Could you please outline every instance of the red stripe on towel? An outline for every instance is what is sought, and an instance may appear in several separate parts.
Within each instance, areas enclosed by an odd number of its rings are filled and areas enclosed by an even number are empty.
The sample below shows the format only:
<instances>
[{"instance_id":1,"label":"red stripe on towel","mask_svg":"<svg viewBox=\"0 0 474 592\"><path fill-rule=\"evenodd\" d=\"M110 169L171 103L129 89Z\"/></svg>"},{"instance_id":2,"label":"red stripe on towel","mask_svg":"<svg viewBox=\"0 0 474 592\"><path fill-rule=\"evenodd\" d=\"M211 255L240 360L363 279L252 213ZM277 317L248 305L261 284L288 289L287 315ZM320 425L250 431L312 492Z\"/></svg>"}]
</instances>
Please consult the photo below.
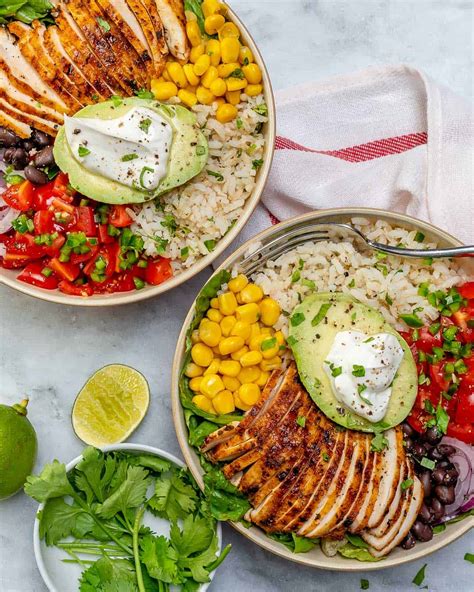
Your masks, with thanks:
<instances>
[{"instance_id":1,"label":"red stripe on towel","mask_svg":"<svg viewBox=\"0 0 474 592\"><path fill-rule=\"evenodd\" d=\"M275 150L290 150L323 154L341 159L350 162L362 162L394 154L401 153L427 143L427 132L420 132L396 137L378 140L352 147L328 151L314 150L301 145L287 138L277 136L275 143Z\"/></svg>"}]
</instances>

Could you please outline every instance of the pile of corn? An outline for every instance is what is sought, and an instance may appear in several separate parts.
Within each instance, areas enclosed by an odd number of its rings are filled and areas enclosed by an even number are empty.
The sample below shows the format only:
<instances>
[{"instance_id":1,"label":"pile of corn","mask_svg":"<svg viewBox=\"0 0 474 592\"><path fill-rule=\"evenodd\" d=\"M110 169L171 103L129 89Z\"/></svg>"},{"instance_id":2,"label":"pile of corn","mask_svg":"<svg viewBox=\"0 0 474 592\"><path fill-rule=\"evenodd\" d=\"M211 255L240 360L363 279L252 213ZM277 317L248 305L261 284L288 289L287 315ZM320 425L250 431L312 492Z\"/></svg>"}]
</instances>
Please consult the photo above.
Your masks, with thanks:
<instances>
[{"instance_id":1,"label":"pile of corn","mask_svg":"<svg viewBox=\"0 0 474 592\"><path fill-rule=\"evenodd\" d=\"M238 112L236 106L240 103L242 92L251 97L258 96L263 91L261 70L254 60L251 50L239 42L240 32L236 25L225 18L225 6L217 0L203 0L202 9L205 17L204 26L206 35L203 35L193 13L187 13L188 21L186 27L187 35L192 46L189 63L170 60L160 78L152 80L151 89L157 100L164 101L176 96L187 106L191 108L198 103L205 105L218 104L216 119L221 123L226 123L236 119Z\"/></svg>"},{"instance_id":2,"label":"pile of corn","mask_svg":"<svg viewBox=\"0 0 474 592\"><path fill-rule=\"evenodd\" d=\"M211 306L197 329L192 334L191 362L186 367L185 374L189 379L189 386L195 394L192 400L197 407L208 412L219 415L233 412L237 408L246 411L258 402L271 371L281 366L282 362L280 355L286 348L284 337L281 331L274 331L273 327L279 319L281 311L279 305L274 299L264 296L262 289L249 281L244 275L239 275L228 282L228 290L210 301Z\"/></svg>"}]
</instances>

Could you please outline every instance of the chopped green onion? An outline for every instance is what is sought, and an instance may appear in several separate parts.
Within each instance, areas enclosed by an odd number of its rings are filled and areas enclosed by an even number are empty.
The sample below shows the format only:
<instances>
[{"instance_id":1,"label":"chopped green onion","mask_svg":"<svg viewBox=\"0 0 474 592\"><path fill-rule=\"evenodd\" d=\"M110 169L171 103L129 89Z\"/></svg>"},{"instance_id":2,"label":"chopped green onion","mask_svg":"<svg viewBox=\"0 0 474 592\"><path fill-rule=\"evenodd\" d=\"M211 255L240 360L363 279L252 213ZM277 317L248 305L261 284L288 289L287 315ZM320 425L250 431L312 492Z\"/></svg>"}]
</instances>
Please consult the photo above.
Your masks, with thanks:
<instances>
[{"instance_id":1,"label":"chopped green onion","mask_svg":"<svg viewBox=\"0 0 474 592\"><path fill-rule=\"evenodd\" d=\"M294 283L296 282L300 279L301 275L300 271L299 270L295 270L292 275L291 278L291 282Z\"/></svg>"},{"instance_id":2,"label":"chopped green onion","mask_svg":"<svg viewBox=\"0 0 474 592\"><path fill-rule=\"evenodd\" d=\"M425 238L425 235L421 232L417 232L414 237L414 241L418 242L419 243L423 242Z\"/></svg>"},{"instance_id":3,"label":"chopped green onion","mask_svg":"<svg viewBox=\"0 0 474 592\"><path fill-rule=\"evenodd\" d=\"M44 267L40 273L46 277L50 277L52 275L53 271L48 267Z\"/></svg>"},{"instance_id":4,"label":"chopped green onion","mask_svg":"<svg viewBox=\"0 0 474 592\"><path fill-rule=\"evenodd\" d=\"M430 470L432 470L434 469L436 465L435 461L432 460L426 457L423 457L420 462L420 464L421 466Z\"/></svg>"},{"instance_id":5,"label":"chopped green onion","mask_svg":"<svg viewBox=\"0 0 474 592\"><path fill-rule=\"evenodd\" d=\"M304 428L306 423L306 417L304 416L298 416L296 422L300 427Z\"/></svg>"},{"instance_id":6,"label":"chopped green onion","mask_svg":"<svg viewBox=\"0 0 474 592\"><path fill-rule=\"evenodd\" d=\"M314 327L318 325L326 316L331 306L331 303L324 303L326 304L322 304L318 312L314 317L311 322L311 326Z\"/></svg>"},{"instance_id":7,"label":"chopped green onion","mask_svg":"<svg viewBox=\"0 0 474 592\"><path fill-rule=\"evenodd\" d=\"M204 244L208 251L211 252L213 251L216 245L216 241L211 239L209 240L204 241Z\"/></svg>"},{"instance_id":8,"label":"chopped green onion","mask_svg":"<svg viewBox=\"0 0 474 592\"><path fill-rule=\"evenodd\" d=\"M290 322L291 326L295 327L301 324L305 319L305 315L302 313L294 313L290 318Z\"/></svg>"},{"instance_id":9,"label":"chopped green onion","mask_svg":"<svg viewBox=\"0 0 474 592\"><path fill-rule=\"evenodd\" d=\"M354 288L355 286L355 281L353 278L348 285L349 288Z\"/></svg>"},{"instance_id":10,"label":"chopped green onion","mask_svg":"<svg viewBox=\"0 0 474 592\"><path fill-rule=\"evenodd\" d=\"M134 153L128 153L130 154L125 154L121 159L122 162L126 162L131 161L135 159L139 158L138 154Z\"/></svg>"},{"instance_id":11,"label":"chopped green onion","mask_svg":"<svg viewBox=\"0 0 474 592\"><path fill-rule=\"evenodd\" d=\"M254 170L258 170L263 164L263 159L256 159L252 161L252 167Z\"/></svg>"},{"instance_id":12,"label":"chopped green onion","mask_svg":"<svg viewBox=\"0 0 474 592\"><path fill-rule=\"evenodd\" d=\"M139 179L140 186L144 189L146 189L146 187L144 185L144 177L147 172L153 173L154 171L154 169L146 166L142 168Z\"/></svg>"},{"instance_id":13,"label":"chopped green onion","mask_svg":"<svg viewBox=\"0 0 474 592\"><path fill-rule=\"evenodd\" d=\"M137 277L134 277L133 279L135 286L137 290L144 288L146 284L145 283L144 281Z\"/></svg>"},{"instance_id":14,"label":"chopped green onion","mask_svg":"<svg viewBox=\"0 0 474 592\"><path fill-rule=\"evenodd\" d=\"M148 266L148 261L142 259L138 261L137 266L140 268L147 268Z\"/></svg>"},{"instance_id":15,"label":"chopped green onion","mask_svg":"<svg viewBox=\"0 0 474 592\"><path fill-rule=\"evenodd\" d=\"M90 150L84 146L82 145L81 144L78 148L78 153L79 157L84 157L90 154Z\"/></svg>"},{"instance_id":16,"label":"chopped green onion","mask_svg":"<svg viewBox=\"0 0 474 592\"><path fill-rule=\"evenodd\" d=\"M403 481L402 480L401 487L402 491L404 491L411 487L413 485L414 481L413 479L409 478Z\"/></svg>"},{"instance_id":17,"label":"chopped green onion","mask_svg":"<svg viewBox=\"0 0 474 592\"><path fill-rule=\"evenodd\" d=\"M277 343L277 339L275 337L264 340L263 342L262 342L260 347L262 351L266 351L273 348L276 344Z\"/></svg>"}]
</instances>

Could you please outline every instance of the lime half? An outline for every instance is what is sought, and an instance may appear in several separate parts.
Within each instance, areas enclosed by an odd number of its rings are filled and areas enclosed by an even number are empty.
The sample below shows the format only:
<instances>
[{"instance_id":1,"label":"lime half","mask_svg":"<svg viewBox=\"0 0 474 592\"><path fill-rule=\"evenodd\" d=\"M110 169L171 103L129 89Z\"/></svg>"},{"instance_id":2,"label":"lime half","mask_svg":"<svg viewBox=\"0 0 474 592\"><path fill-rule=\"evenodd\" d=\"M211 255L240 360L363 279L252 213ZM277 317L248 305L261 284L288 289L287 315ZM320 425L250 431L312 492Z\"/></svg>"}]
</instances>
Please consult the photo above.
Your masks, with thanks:
<instances>
[{"instance_id":1,"label":"lime half","mask_svg":"<svg viewBox=\"0 0 474 592\"><path fill-rule=\"evenodd\" d=\"M122 442L136 429L146 414L149 403L149 387L147 381L141 373L134 369L125 365L113 364L101 368L91 376L77 396L72 411L72 423L76 435L87 444L99 447Z\"/></svg>"}]
</instances>

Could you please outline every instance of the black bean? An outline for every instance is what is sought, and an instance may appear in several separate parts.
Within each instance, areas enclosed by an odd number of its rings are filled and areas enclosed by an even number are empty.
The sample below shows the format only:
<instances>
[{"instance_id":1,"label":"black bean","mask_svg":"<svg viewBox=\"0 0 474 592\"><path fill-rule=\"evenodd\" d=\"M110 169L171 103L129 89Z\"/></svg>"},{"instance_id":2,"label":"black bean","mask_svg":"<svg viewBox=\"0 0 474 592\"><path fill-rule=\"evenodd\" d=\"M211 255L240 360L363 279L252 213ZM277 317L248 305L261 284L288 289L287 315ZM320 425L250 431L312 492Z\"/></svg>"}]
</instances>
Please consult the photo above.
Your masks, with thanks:
<instances>
[{"instance_id":1,"label":"black bean","mask_svg":"<svg viewBox=\"0 0 474 592\"><path fill-rule=\"evenodd\" d=\"M419 477L423 485L424 491L424 497L426 498L430 496L432 487L431 484L431 475L430 471L426 470L419 475Z\"/></svg>"},{"instance_id":2,"label":"black bean","mask_svg":"<svg viewBox=\"0 0 474 592\"><path fill-rule=\"evenodd\" d=\"M433 447L429 452L428 454L429 458L433 459L438 461L443 459L444 457L445 456L441 454L438 448L439 447Z\"/></svg>"},{"instance_id":3,"label":"black bean","mask_svg":"<svg viewBox=\"0 0 474 592\"><path fill-rule=\"evenodd\" d=\"M20 138L16 134L10 130L0 125L0 146L8 147L15 146L19 141L20 143Z\"/></svg>"},{"instance_id":4,"label":"black bean","mask_svg":"<svg viewBox=\"0 0 474 592\"><path fill-rule=\"evenodd\" d=\"M438 444L441 440L443 436L441 432L438 430L436 426L435 426L428 428L425 433L425 437L426 441L433 445L434 445Z\"/></svg>"},{"instance_id":5,"label":"black bean","mask_svg":"<svg viewBox=\"0 0 474 592\"><path fill-rule=\"evenodd\" d=\"M35 166L40 167L44 167L52 165L54 163L53 148L52 146L47 146L37 153L34 157L33 161Z\"/></svg>"},{"instance_id":6,"label":"black bean","mask_svg":"<svg viewBox=\"0 0 474 592\"><path fill-rule=\"evenodd\" d=\"M31 139L36 145L36 146L41 148L50 145L52 142L52 137L45 133L39 130L35 129L34 128L31 135Z\"/></svg>"},{"instance_id":7,"label":"black bean","mask_svg":"<svg viewBox=\"0 0 474 592\"><path fill-rule=\"evenodd\" d=\"M28 152L32 151L35 147L35 145L33 141L29 139L25 139L21 141L21 147Z\"/></svg>"},{"instance_id":8,"label":"black bean","mask_svg":"<svg viewBox=\"0 0 474 592\"><path fill-rule=\"evenodd\" d=\"M404 550L408 550L414 547L416 543L416 539L415 538L411 532L408 533L408 534L403 541L402 540L401 546Z\"/></svg>"},{"instance_id":9,"label":"black bean","mask_svg":"<svg viewBox=\"0 0 474 592\"><path fill-rule=\"evenodd\" d=\"M18 148L10 147L5 150L4 155L4 160L7 164L11 164L15 169L23 169L28 162L28 156L25 150Z\"/></svg>"},{"instance_id":10,"label":"black bean","mask_svg":"<svg viewBox=\"0 0 474 592\"><path fill-rule=\"evenodd\" d=\"M445 444L439 444L437 448L442 455L448 457L452 456L456 451L455 447Z\"/></svg>"},{"instance_id":11,"label":"black bean","mask_svg":"<svg viewBox=\"0 0 474 592\"><path fill-rule=\"evenodd\" d=\"M443 484L446 485L450 485L455 486L457 482L459 475L459 474L457 470L454 466L451 468L447 469L443 480Z\"/></svg>"},{"instance_id":12,"label":"black bean","mask_svg":"<svg viewBox=\"0 0 474 592\"><path fill-rule=\"evenodd\" d=\"M425 542L431 540L433 536L433 532L431 526L425 524L419 520L417 520L412 527L412 531L418 540Z\"/></svg>"},{"instance_id":13,"label":"black bean","mask_svg":"<svg viewBox=\"0 0 474 592\"><path fill-rule=\"evenodd\" d=\"M403 423L405 424L402 424L402 430L405 436L407 437L411 437L416 433L414 429L407 423Z\"/></svg>"},{"instance_id":14,"label":"black bean","mask_svg":"<svg viewBox=\"0 0 474 592\"><path fill-rule=\"evenodd\" d=\"M412 451L415 456L420 458L424 456L425 456L426 450L423 444L422 444L418 442L412 446Z\"/></svg>"},{"instance_id":15,"label":"black bean","mask_svg":"<svg viewBox=\"0 0 474 592\"><path fill-rule=\"evenodd\" d=\"M444 485L437 485L434 489L434 493L441 503L446 504L444 505L449 505L453 503L455 499L455 492L454 487L448 487Z\"/></svg>"},{"instance_id":16,"label":"black bean","mask_svg":"<svg viewBox=\"0 0 474 592\"><path fill-rule=\"evenodd\" d=\"M442 484L443 483L446 472L446 470L439 467L434 470L433 471L431 475L434 482L438 484Z\"/></svg>"},{"instance_id":17,"label":"black bean","mask_svg":"<svg viewBox=\"0 0 474 592\"><path fill-rule=\"evenodd\" d=\"M413 440L409 437L405 436L404 439L405 449L407 452L411 451L411 450L413 446Z\"/></svg>"},{"instance_id":18,"label":"black bean","mask_svg":"<svg viewBox=\"0 0 474 592\"><path fill-rule=\"evenodd\" d=\"M433 498L431 501L430 507L432 515L432 523L436 523L439 522L444 515L445 514L445 510L444 506L437 498Z\"/></svg>"},{"instance_id":19,"label":"black bean","mask_svg":"<svg viewBox=\"0 0 474 592\"><path fill-rule=\"evenodd\" d=\"M452 466L452 465L449 461L445 460L444 460L437 463L437 467L445 469L453 467Z\"/></svg>"},{"instance_id":20,"label":"black bean","mask_svg":"<svg viewBox=\"0 0 474 592\"><path fill-rule=\"evenodd\" d=\"M39 185L43 185L47 183L49 179L47 175L43 172L31 165L25 166L24 173L26 178L33 183Z\"/></svg>"},{"instance_id":21,"label":"black bean","mask_svg":"<svg viewBox=\"0 0 474 592\"><path fill-rule=\"evenodd\" d=\"M425 503L423 503L419 512L418 519L422 521L423 523L427 524L431 521L432 517L432 513L428 507Z\"/></svg>"}]
</instances>

